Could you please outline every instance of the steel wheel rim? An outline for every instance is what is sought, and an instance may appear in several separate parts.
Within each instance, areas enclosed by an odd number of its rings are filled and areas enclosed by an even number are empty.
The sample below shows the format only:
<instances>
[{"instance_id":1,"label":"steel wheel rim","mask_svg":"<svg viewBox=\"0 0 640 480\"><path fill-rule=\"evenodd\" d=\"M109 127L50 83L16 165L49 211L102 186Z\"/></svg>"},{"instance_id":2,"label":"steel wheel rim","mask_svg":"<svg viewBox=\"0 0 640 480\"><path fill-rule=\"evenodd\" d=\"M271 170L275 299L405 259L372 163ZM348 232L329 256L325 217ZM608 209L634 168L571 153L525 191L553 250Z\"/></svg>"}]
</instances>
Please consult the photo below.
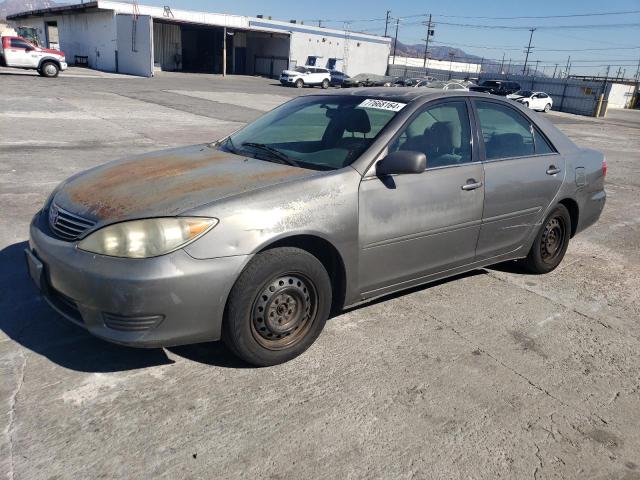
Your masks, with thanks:
<instances>
[{"instance_id":1,"label":"steel wheel rim","mask_svg":"<svg viewBox=\"0 0 640 480\"><path fill-rule=\"evenodd\" d=\"M54 66L50 64L47 64L45 67L45 73L48 75L54 75L56 70Z\"/></svg>"},{"instance_id":2,"label":"steel wheel rim","mask_svg":"<svg viewBox=\"0 0 640 480\"><path fill-rule=\"evenodd\" d=\"M314 284L305 276L299 273L289 273L279 275L265 284L254 302L251 312L251 331L256 341L262 346L270 350L281 350L292 346L300 342L306 335L315 320L318 302L317 291Z\"/></svg>"},{"instance_id":3,"label":"steel wheel rim","mask_svg":"<svg viewBox=\"0 0 640 480\"><path fill-rule=\"evenodd\" d=\"M560 254L564 246L565 240L566 226L563 218L558 216L552 218L545 224L540 244L540 252L542 260L546 263L552 263Z\"/></svg>"}]
</instances>

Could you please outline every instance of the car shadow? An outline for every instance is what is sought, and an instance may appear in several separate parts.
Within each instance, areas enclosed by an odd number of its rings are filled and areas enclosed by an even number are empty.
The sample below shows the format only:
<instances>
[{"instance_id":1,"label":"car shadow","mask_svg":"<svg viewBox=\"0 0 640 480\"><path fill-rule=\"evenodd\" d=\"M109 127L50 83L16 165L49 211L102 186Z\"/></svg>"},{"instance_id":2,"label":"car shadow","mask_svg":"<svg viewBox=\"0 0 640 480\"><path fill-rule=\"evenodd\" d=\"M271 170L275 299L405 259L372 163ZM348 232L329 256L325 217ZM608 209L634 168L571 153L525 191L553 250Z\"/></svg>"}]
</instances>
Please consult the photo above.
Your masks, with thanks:
<instances>
[{"instance_id":1,"label":"car shadow","mask_svg":"<svg viewBox=\"0 0 640 480\"><path fill-rule=\"evenodd\" d=\"M174 363L163 348L140 349L116 345L97 338L61 317L41 297L28 275L23 251L28 246L27 242L19 242L0 250L0 329L11 339L23 347L67 369L83 372L101 373L125 371L170 364ZM220 341L211 343L172 348L170 351L184 358L206 364L224 367L239 368L246 366L232 355Z\"/></svg>"}]
</instances>

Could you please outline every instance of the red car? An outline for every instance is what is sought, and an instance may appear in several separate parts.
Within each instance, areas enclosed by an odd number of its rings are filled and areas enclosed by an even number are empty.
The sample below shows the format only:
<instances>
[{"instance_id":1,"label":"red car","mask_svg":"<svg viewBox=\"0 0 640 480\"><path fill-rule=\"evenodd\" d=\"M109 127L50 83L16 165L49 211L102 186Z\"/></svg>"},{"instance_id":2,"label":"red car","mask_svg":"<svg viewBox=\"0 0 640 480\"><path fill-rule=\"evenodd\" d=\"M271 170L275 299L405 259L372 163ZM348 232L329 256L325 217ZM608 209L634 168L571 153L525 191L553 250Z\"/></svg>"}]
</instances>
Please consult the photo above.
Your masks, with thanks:
<instances>
[{"instance_id":1,"label":"red car","mask_svg":"<svg viewBox=\"0 0 640 480\"><path fill-rule=\"evenodd\" d=\"M64 52L52 49L42 48L31 43L22 37L14 36L2 36L0 43L0 64L4 66L37 70L40 75L46 77L57 77L60 71L65 70L67 66Z\"/></svg>"}]
</instances>

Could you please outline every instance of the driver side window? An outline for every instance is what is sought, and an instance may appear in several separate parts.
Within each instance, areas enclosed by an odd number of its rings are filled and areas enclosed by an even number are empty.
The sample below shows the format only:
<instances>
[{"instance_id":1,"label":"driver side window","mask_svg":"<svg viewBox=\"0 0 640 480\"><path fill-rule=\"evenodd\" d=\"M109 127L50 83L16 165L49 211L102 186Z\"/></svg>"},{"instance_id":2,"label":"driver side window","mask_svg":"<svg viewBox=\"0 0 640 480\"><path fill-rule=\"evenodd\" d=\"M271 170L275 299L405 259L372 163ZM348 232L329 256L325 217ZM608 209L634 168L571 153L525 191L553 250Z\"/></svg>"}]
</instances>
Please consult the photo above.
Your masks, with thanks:
<instances>
[{"instance_id":1,"label":"driver side window","mask_svg":"<svg viewBox=\"0 0 640 480\"><path fill-rule=\"evenodd\" d=\"M451 101L427 108L416 117L401 131L400 135L390 146L389 151L407 150L425 153L427 160L427 168L440 167L470 163L472 159L471 132L467 107L465 101Z\"/></svg>"}]
</instances>

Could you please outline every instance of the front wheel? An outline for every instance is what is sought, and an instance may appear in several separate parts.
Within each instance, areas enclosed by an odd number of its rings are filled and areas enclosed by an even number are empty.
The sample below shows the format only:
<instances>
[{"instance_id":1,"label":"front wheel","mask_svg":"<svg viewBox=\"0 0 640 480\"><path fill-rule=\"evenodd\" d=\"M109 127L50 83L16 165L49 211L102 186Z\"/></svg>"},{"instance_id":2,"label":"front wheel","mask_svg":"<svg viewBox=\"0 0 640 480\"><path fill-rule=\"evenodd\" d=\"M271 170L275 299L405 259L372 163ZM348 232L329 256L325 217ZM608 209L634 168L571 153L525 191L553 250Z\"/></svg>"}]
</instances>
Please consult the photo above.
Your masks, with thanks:
<instances>
[{"instance_id":1,"label":"front wheel","mask_svg":"<svg viewBox=\"0 0 640 480\"><path fill-rule=\"evenodd\" d=\"M523 102L523 106L526 108L529 108L529 103L527 102Z\"/></svg>"},{"instance_id":2,"label":"front wheel","mask_svg":"<svg viewBox=\"0 0 640 480\"><path fill-rule=\"evenodd\" d=\"M544 112L547 113L551 110L551 104L546 104L544 108Z\"/></svg>"},{"instance_id":3,"label":"front wheel","mask_svg":"<svg viewBox=\"0 0 640 480\"><path fill-rule=\"evenodd\" d=\"M326 89L328 88L330 83L329 80L325 79L324 79L321 84L322 89Z\"/></svg>"},{"instance_id":4,"label":"front wheel","mask_svg":"<svg viewBox=\"0 0 640 480\"><path fill-rule=\"evenodd\" d=\"M304 83L302 79L299 79L295 81L294 86L297 88L302 88L304 85Z\"/></svg>"},{"instance_id":5,"label":"front wheel","mask_svg":"<svg viewBox=\"0 0 640 480\"><path fill-rule=\"evenodd\" d=\"M264 251L254 257L239 277L230 294L223 326L223 339L233 352L248 363L258 366L268 366L283 363L300 355L314 342L321 332L330 313L332 298L331 282L325 268L316 257L301 249L290 247L284 247Z\"/></svg>"},{"instance_id":6,"label":"front wheel","mask_svg":"<svg viewBox=\"0 0 640 480\"><path fill-rule=\"evenodd\" d=\"M59 70L58 66L53 62L44 62L41 67L40 70L42 76L50 78L53 78L58 76Z\"/></svg>"},{"instance_id":7,"label":"front wheel","mask_svg":"<svg viewBox=\"0 0 640 480\"><path fill-rule=\"evenodd\" d=\"M534 274L541 274L550 272L556 268L561 262L565 254L568 247L571 230L571 219L567 208L563 205L558 205L549 213L536 237L527 257L523 262L525 269Z\"/></svg>"}]
</instances>

